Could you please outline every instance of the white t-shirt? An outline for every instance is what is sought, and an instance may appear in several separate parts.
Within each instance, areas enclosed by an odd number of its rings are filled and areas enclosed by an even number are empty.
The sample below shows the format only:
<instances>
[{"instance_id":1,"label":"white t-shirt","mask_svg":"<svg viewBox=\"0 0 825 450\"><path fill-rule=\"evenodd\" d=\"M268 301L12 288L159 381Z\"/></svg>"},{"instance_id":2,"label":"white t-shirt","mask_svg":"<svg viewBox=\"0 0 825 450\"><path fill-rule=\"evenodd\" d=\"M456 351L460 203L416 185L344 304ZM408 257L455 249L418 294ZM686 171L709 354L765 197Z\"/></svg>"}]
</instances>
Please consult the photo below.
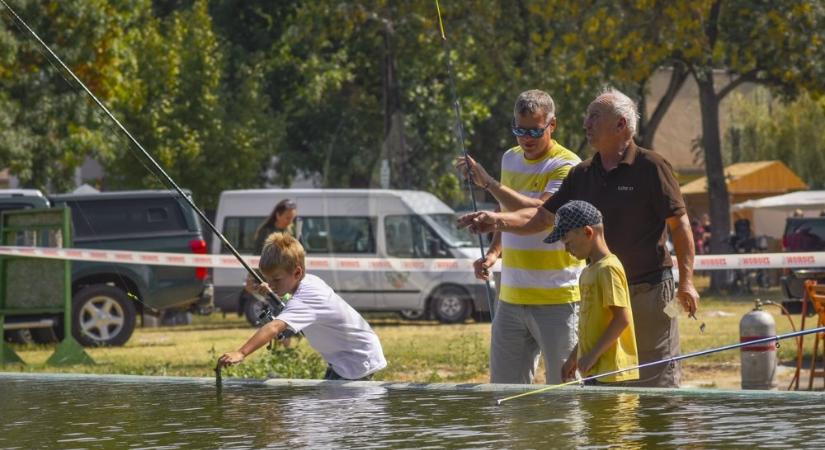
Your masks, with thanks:
<instances>
[{"instance_id":1,"label":"white t-shirt","mask_svg":"<svg viewBox=\"0 0 825 450\"><path fill-rule=\"evenodd\" d=\"M347 379L357 379L365 377L387 366L379 339L366 321L329 286L321 278L307 273L299 284L298 288L277 319L286 323L290 329L296 333L302 331L313 348L318 351L339 375Z\"/></svg>"}]
</instances>

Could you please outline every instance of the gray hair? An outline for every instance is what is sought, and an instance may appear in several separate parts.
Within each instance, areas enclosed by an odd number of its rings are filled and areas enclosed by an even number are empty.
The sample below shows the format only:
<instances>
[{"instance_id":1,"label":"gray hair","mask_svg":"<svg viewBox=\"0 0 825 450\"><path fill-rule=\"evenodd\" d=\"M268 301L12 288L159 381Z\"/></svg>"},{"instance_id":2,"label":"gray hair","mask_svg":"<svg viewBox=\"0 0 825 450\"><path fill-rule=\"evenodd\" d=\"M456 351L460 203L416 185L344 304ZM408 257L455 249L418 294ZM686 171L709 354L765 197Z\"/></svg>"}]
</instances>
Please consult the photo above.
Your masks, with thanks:
<instances>
[{"instance_id":1,"label":"gray hair","mask_svg":"<svg viewBox=\"0 0 825 450\"><path fill-rule=\"evenodd\" d=\"M610 106L616 115L625 119L627 127L630 132L630 138L636 135L638 121L640 117L636 103L626 95L617 89L610 86L605 86L599 96L600 98L605 97L604 103Z\"/></svg>"},{"instance_id":2,"label":"gray hair","mask_svg":"<svg viewBox=\"0 0 825 450\"><path fill-rule=\"evenodd\" d=\"M555 105L551 96L547 93L543 91L534 89L523 92L517 98L514 109L514 118L526 114L532 114L538 112L545 112L547 122L555 117Z\"/></svg>"}]
</instances>

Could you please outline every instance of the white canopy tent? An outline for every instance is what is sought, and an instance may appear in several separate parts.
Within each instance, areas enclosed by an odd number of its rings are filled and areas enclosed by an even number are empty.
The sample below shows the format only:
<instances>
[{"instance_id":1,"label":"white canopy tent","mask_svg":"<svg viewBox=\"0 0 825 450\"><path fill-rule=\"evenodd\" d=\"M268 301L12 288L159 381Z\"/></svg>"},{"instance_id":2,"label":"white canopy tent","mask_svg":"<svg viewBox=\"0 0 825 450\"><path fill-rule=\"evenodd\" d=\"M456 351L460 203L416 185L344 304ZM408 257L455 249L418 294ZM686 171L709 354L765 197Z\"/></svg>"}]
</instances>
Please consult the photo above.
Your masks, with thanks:
<instances>
[{"instance_id":1,"label":"white canopy tent","mask_svg":"<svg viewBox=\"0 0 825 450\"><path fill-rule=\"evenodd\" d=\"M817 191L799 191L786 194L747 201L733 205L730 209L734 212L748 210L752 210L752 226L755 234L763 234L780 239L784 231L785 219L793 214L795 210L800 209L805 217L818 216L825 210L825 189Z\"/></svg>"}]
</instances>

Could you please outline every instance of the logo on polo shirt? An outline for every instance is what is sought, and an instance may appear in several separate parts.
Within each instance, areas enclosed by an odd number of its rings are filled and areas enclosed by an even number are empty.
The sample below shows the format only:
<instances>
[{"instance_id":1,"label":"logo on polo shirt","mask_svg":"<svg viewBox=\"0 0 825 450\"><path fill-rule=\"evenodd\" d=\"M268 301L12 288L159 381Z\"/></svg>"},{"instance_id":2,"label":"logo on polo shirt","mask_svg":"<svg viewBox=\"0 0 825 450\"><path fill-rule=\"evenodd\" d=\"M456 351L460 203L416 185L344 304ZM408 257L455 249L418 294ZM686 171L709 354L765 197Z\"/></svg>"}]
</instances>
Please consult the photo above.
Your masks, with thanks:
<instances>
[{"instance_id":1,"label":"logo on polo shirt","mask_svg":"<svg viewBox=\"0 0 825 450\"><path fill-rule=\"evenodd\" d=\"M618 191L633 191L635 187L631 186L622 186L620 185L616 187Z\"/></svg>"}]
</instances>

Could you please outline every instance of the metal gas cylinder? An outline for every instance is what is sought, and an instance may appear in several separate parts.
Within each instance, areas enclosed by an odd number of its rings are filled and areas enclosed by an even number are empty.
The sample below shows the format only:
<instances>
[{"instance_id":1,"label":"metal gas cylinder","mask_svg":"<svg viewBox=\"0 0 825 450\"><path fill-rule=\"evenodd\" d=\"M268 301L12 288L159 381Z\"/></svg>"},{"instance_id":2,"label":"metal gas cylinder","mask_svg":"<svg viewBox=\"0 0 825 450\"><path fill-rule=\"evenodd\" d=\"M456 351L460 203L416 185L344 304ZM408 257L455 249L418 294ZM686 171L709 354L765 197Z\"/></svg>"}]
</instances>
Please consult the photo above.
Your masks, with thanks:
<instances>
[{"instance_id":1,"label":"metal gas cylinder","mask_svg":"<svg viewBox=\"0 0 825 450\"><path fill-rule=\"evenodd\" d=\"M770 341L748 346L741 347L741 389L776 389L774 378L777 366L776 341ZM740 342L743 343L759 339L776 336L775 322L772 315L761 309L762 303L757 299L753 310L745 314L740 321Z\"/></svg>"}]
</instances>

